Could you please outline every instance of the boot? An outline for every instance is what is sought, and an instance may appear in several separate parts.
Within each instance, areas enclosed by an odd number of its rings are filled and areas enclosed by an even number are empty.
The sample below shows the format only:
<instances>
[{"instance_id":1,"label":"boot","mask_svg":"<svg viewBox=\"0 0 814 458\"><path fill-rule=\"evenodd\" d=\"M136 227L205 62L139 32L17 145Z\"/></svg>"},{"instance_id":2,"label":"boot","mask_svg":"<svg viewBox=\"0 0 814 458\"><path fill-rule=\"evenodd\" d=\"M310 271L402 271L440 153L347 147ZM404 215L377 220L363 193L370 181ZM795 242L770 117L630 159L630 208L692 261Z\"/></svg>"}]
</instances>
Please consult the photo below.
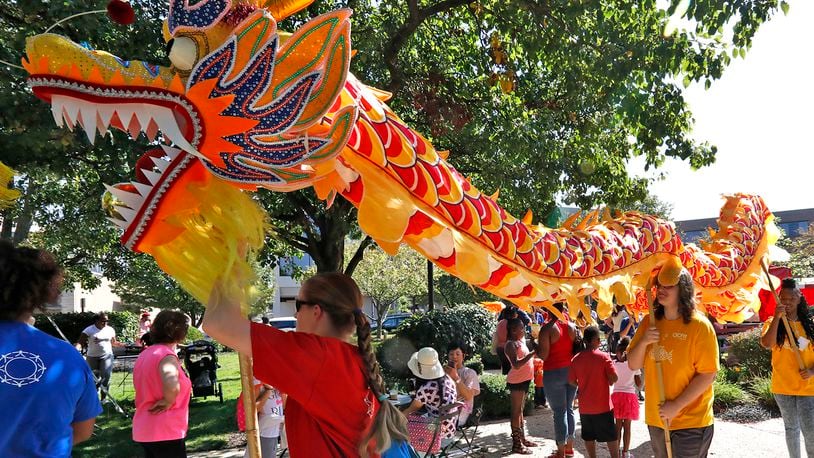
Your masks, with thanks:
<instances>
[{"instance_id":1,"label":"boot","mask_svg":"<svg viewBox=\"0 0 814 458\"><path fill-rule=\"evenodd\" d=\"M521 435L521 441L525 447L536 447L539 445L534 442L527 439L525 435L525 429L524 425L520 427Z\"/></svg>"},{"instance_id":2,"label":"boot","mask_svg":"<svg viewBox=\"0 0 814 458\"><path fill-rule=\"evenodd\" d=\"M512 449L512 453L517 454L526 455L530 455L534 453L523 444L523 433L522 428L516 427L511 427Z\"/></svg>"}]
</instances>

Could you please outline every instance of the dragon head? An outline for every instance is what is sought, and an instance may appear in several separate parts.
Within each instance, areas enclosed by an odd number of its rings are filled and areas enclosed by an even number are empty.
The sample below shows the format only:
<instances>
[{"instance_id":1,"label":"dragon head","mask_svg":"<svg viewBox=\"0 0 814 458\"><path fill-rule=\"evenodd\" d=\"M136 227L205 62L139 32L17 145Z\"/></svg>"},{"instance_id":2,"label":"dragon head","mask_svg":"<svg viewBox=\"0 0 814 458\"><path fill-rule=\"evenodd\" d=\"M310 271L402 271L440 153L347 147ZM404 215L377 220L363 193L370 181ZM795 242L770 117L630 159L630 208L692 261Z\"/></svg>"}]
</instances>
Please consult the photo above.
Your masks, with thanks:
<instances>
[{"instance_id":1,"label":"dragon head","mask_svg":"<svg viewBox=\"0 0 814 458\"><path fill-rule=\"evenodd\" d=\"M356 106L337 103L348 74L350 55L350 10L338 10L313 19L292 34L278 33L276 21L309 4L302 1L273 6L242 0L201 0L191 7L188 0L172 0L164 27L171 67L163 67L140 61L126 61L112 54L76 44L61 36L47 33L28 38L23 65L30 75L27 82L36 96L50 104L56 124L72 129L81 126L91 142L111 128L127 131L134 139L143 133L152 142L170 144L147 152L138 163L135 181L109 186L112 220L124 230L122 240L130 249L156 254L185 231L200 230L242 198L249 207L252 201L239 191L263 187L284 192L305 187L333 173L332 161L346 144L357 116ZM203 189L217 196L202 197Z\"/></svg>"}]
</instances>

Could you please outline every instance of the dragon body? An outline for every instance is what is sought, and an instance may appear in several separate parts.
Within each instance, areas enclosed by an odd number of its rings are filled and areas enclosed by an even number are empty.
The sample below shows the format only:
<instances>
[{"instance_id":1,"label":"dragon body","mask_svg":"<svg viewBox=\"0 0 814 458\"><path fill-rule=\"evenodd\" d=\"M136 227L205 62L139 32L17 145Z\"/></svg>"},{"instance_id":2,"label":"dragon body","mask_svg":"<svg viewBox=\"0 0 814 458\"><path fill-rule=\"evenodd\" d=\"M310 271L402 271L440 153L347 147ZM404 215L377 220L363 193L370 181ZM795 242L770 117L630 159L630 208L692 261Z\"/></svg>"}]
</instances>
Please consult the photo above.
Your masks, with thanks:
<instances>
[{"instance_id":1,"label":"dragon body","mask_svg":"<svg viewBox=\"0 0 814 458\"><path fill-rule=\"evenodd\" d=\"M360 227L386 251L394 254L401 244L409 245L447 272L521 306L549 306L555 301L567 301L573 314L586 305L582 298L591 294L600 301L599 315L608 315L613 299L637 307L636 295L649 281L651 273L670 259L677 259L694 277L701 303L719 320L741 321L757 304L757 290L764 285L759 266L777 235L772 216L759 196L735 195L726 198L717 229L701 246L683 244L672 223L641 213L588 212L578 224L568 220L561 229L532 224L531 214L517 219L460 175L422 135L408 127L385 103L388 94L365 85L350 74L350 13L342 9L313 19L291 35L277 32L275 18L285 16L267 5L208 0L191 7L182 0L171 0L166 30L167 39L196 45L185 56L176 54L171 68L124 60L104 52L87 49L57 35L45 34L29 38L24 63L33 92L51 105L56 124L84 129L91 141L111 127L171 143L147 152L138 163L135 180L108 188L115 198L111 219L124 230L122 242L133 250L149 253L190 292L204 302L216 278L241 267L247 250L262 243L263 216L245 192L261 187L284 192L313 186L318 196L329 201L340 195L357 207Z\"/></svg>"}]
</instances>

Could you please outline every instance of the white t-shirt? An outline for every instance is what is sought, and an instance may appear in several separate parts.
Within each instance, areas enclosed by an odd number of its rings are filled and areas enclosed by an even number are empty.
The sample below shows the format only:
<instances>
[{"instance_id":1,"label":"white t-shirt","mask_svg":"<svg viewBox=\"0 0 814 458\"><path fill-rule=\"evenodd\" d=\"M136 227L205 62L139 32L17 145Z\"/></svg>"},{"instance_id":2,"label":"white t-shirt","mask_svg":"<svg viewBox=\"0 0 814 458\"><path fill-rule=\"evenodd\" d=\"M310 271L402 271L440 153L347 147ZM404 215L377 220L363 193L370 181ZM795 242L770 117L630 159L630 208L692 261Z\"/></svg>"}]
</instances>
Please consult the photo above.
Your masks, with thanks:
<instances>
[{"instance_id":1,"label":"white t-shirt","mask_svg":"<svg viewBox=\"0 0 814 458\"><path fill-rule=\"evenodd\" d=\"M112 348L112 339L114 339L116 335L115 330L111 327L107 325L101 329L100 329L94 323L83 330L83 334L88 335L88 345L87 356L94 357L100 357L114 354L113 353Z\"/></svg>"},{"instance_id":2,"label":"white t-shirt","mask_svg":"<svg viewBox=\"0 0 814 458\"><path fill-rule=\"evenodd\" d=\"M272 388L272 392L263 406L262 410L258 411L258 422L259 436L267 438L272 438L279 437L281 430L281 426L284 420L283 411L283 402L281 394L276 388ZM255 384L260 384L259 380L255 379Z\"/></svg>"},{"instance_id":3,"label":"white t-shirt","mask_svg":"<svg viewBox=\"0 0 814 458\"><path fill-rule=\"evenodd\" d=\"M613 333L617 333L621 332L622 321L629 316L626 311L622 310L614 316L612 317L613 329Z\"/></svg>"},{"instance_id":4,"label":"white t-shirt","mask_svg":"<svg viewBox=\"0 0 814 458\"><path fill-rule=\"evenodd\" d=\"M627 361L619 362L621 361L613 361L614 367L618 376L618 380L613 387L613 392L629 393L636 394L636 388L634 376L637 375L641 375L641 371L639 370L632 371L629 367Z\"/></svg>"}]
</instances>

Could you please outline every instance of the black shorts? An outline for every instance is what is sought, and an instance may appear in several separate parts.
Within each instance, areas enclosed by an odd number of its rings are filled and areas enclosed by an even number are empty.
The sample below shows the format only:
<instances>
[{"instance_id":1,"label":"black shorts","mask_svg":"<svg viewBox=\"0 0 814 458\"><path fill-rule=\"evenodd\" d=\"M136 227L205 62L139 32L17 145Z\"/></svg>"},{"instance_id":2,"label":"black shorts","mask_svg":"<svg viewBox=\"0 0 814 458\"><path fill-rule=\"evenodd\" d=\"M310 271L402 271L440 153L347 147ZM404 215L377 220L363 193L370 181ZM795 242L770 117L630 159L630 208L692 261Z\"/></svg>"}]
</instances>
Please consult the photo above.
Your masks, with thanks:
<instances>
[{"instance_id":1,"label":"black shorts","mask_svg":"<svg viewBox=\"0 0 814 458\"><path fill-rule=\"evenodd\" d=\"M616 430L613 411L598 414L580 414L581 428L581 438L585 441L609 442L617 440Z\"/></svg>"},{"instance_id":2,"label":"black shorts","mask_svg":"<svg viewBox=\"0 0 814 458\"><path fill-rule=\"evenodd\" d=\"M527 380L527 381L516 383L507 383L507 386L510 391L519 391L528 392L531 380Z\"/></svg>"}]
</instances>

